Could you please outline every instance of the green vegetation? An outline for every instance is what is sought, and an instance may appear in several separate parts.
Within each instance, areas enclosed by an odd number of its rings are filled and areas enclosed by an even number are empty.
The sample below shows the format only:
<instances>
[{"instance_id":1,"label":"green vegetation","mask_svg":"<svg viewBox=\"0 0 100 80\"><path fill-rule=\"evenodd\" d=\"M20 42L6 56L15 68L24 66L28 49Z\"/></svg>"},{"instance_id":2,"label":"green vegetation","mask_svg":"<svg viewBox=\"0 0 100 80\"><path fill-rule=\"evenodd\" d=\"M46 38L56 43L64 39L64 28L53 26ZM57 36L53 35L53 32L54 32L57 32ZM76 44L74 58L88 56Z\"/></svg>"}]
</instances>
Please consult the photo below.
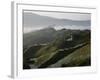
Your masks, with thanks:
<instances>
[{"instance_id":1,"label":"green vegetation","mask_svg":"<svg viewBox=\"0 0 100 80\"><path fill-rule=\"evenodd\" d=\"M56 63L48 67L56 67L58 66L67 67L79 66L83 65L81 66L86 66L90 65L91 61L90 63L90 44L88 44L76 50L69 55L64 58L60 60ZM88 63L88 64L87 65L87 63Z\"/></svg>"},{"instance_id":2,"label":"green vegetation","mask_svg":"<svg viewBox=\"0 0 100 80\"><path fill-rule=\"evenodd\" d=\"M39 31L33 32L29 34L25 34L24 37L24 43L23 48L24 46L23 55L23 69L40 68L61 67L67 67L84 66L90 66L91 64L91 55L90 48L91 46L90 33L91 35L90 30L71 30L63 29L56 31L56 30L52 28L47 28L49 29L44 29ZM32 65L33 65L33 67L29 66Z\"/></svg>"}]
</instances>

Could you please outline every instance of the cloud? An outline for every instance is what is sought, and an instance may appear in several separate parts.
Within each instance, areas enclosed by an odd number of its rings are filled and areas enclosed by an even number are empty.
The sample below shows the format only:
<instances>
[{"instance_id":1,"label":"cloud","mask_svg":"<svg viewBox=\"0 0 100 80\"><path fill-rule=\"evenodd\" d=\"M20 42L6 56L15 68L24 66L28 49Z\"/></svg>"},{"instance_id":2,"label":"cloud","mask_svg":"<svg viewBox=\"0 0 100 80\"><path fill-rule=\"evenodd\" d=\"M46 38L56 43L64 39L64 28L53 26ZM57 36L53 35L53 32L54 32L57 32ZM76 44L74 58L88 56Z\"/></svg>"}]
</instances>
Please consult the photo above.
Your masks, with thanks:
<instances>
[{"instance_id":1,"label":"cloud","mask_svg":"<svg viewBox=\"0 0 100 80\"><path fill-rule=\"evenodd\" d=\"M42 16L46 16L54 18L62 19L66 19L77 20L91 20L91 14L89 13L78 13L72 12L74 13L70 12L65 12L67 13L63 12L65 13L61 12L54 12L40 11L23 11L26 13L34 13Z\"/></svg>"}]
</instances>

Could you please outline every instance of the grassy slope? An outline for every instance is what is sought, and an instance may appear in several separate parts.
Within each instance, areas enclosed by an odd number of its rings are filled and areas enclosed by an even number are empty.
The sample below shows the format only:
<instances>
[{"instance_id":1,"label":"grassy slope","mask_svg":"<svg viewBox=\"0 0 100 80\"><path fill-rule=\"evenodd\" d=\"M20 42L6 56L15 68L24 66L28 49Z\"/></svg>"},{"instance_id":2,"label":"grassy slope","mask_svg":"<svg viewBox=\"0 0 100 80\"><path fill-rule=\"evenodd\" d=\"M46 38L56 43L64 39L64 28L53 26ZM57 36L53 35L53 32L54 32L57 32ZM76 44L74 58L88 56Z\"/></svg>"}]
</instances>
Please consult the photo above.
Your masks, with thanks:
<instances>
[{"instance_id":1,"label":"grassy slope","mask_svg":"<svg viewBox=\"0 0 100 80\"><path fill-rule=\"evenodd\" d=\"M85 66L86 65L90 65L90 61L89 63L90 59L90 44L86 44L88 45L81 47L83 48L77 49L77 50L73 52L69 55L63 59L58 61L58 62L48 67L61 67L59 66L66 67L77 66L81 66L81 65Z\"/></svg>"},{"instance_id":2,"label":"grassy slope","mask_svg":"<svg viewBox=\"0 0 100 80\"><path fill-rule=\"evenodd\" d=\"M90 55L90 44L88 43L88 45L81 46L80 48L74 49L69 50L71 49L69 49L63 52L61 52L63 51L59 52L60 49L69 48L71 47L69 46L73 47L73 45L75 46L76 44L76 46L81 43L85 42L85 43L89 42L90 40L89 35L85 34L87 32L83 32L82 34L82 31L79 35L78 33L73 35L74 41L75 42L66 42L66 40L70 35L71 34L67 34L66 31L62 31L64 32L60 31L63 32L58 34L60 35L56 35L59 37L55 37L55 40L48 44L49 45L43 46L40 48L36 50L36 49L32 47L32 48L33 49L29 48L26 54L26 51L24 55L25 60L24 60L25 62L24 63L28 65L30 64L30 60L29 62L30 58L32 61L31 61L34 66L41 68L41 66L44 67L62 67L60 66L64 67L73 66L89 65ZM29 60L25 61L27 57L27 59Z\"/></svg>"}]
</instances>

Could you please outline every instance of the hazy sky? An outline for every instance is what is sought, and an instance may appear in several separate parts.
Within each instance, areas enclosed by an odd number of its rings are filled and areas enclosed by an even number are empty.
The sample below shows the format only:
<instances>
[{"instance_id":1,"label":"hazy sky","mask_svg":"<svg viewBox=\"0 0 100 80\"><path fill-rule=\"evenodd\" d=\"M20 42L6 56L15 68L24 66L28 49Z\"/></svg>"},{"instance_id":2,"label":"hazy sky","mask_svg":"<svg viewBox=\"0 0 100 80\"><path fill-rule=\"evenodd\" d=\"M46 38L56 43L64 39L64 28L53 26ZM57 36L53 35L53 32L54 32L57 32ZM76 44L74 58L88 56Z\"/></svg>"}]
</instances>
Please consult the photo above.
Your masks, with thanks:
<instances>
[{"instance_id":1,"label":"hazy sky","mask_svg":"<svg viewBox=\"0 0 100 80\"><path fill-rule=\"evenodd\" d=\"M88 22L90 21L91 23L91 18L91 14L87 13L77 13L73 12L75 13L68 12L64 13L66 12L54 12L40 11L24 11L25 14L32 13L31 15L25 15L24 18L24 25L28 25L26 26L24 26L24 33L27 33L33 31L39 30L45 28L46 28L50 25L56 24L56 26L53 26L56 30L64 28L69 29L90 29L90 25L92 24ZM80 25L75 25L73 21L73 23L74 24L69 24L72 23L72 22L69 22L67 23L63 21L63 23L58 21L59 22L55 21L55 18L56 18L57 19L61 19L59 20L65 19L69 19L75 21L77 21L77 23L77 24L81 24ZM50 21L48 17L50 17L54 18L52 20L54 21ZM46 17L44 18L41 16L47 16L47 19ZM84 26L84 24L88 25L89 26ZM78 22L78 21L84 21L82 22ZM84 23L85 20L87 22ZM38 15L35 15L36 14Z\"/></svg>"},{"instance_id":2,"label":"hazy sky","mask_svg":"<svg viewBox=\"0 0 100 80\"><path fill-rule=\"evenodd\" d=\"M91 20L91 16L90 13L73 13L69 12L63 13L58 12L60 13L56 12L48 12L34 11L24 11L26 12L30 13L29 12L37 14L42 16L55 17L53 18L65 19L78 20Z\"/></svg>"}]
</instances>

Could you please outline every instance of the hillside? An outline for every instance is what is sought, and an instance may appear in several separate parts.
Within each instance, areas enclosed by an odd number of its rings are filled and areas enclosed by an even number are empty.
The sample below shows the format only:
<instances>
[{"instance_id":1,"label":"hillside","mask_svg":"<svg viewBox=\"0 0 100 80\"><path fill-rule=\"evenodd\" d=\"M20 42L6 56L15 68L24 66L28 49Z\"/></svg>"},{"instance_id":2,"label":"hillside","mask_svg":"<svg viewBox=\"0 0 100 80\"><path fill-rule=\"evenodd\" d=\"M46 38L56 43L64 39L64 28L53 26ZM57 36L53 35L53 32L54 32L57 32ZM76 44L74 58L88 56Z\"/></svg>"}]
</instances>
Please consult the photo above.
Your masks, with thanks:
<instances>
[{"instance_id":1,"label":"hillside","mask_svg":"<svg viewBox=\"0 0 100 80\"><path fill-rule=\"evenodd\" d=\"M35 44L41 44L48 43L54 40L54 35L56 32L57 31L53 28L44 28L46 29L39 30L34 32L23 34L23 47L25 48L31 46L33 46Z\"/></svg>"},{"instance_id":2,"label":"hillside","mask_svg":"<svg viewBox=\"0 0 100 80\"><path fill-rule=\"evenodd\" d=\"M47 68L54 67L69 67L69 66L73 67L78 66L87 66L91 65L90 62L91 59L90 58L91 55L90 48L91 45L89 44L91 43L90 36L90 30L74 30L66 29L56 30L52 28L45 28L47 29L40 30L32 33L27 36L26 34L26 39L28 39L32 40L28 42L31 42L26 45L30 45L28 46L24 49L23 58L24 59L23 62L24 67L23 67L24 69L37 68L45 68L49 67ZM28 40L24 41L24 43L27 43L27 41ZM40 39L38 40L34 41L36 40L34 39ZM44 40L45 39L47 40ZM42 41L43 40L45 41Z\"/></svg>"},{"instance_id":3,"label":"hillside","mask_svg":"<svg viewBox=\"0 0 100 80\"><path fill-rule=\"evenodd\" d=\"M80 66L85 66L85 65L89 66L91 62L90 61L90 44L88 44L84 46L78 49L77 49L69 55L63 59L60 60L56 63L49 66L50 67L57 67L55 66L63 67L67 67Z\"/></svg>"}]
</instances>

